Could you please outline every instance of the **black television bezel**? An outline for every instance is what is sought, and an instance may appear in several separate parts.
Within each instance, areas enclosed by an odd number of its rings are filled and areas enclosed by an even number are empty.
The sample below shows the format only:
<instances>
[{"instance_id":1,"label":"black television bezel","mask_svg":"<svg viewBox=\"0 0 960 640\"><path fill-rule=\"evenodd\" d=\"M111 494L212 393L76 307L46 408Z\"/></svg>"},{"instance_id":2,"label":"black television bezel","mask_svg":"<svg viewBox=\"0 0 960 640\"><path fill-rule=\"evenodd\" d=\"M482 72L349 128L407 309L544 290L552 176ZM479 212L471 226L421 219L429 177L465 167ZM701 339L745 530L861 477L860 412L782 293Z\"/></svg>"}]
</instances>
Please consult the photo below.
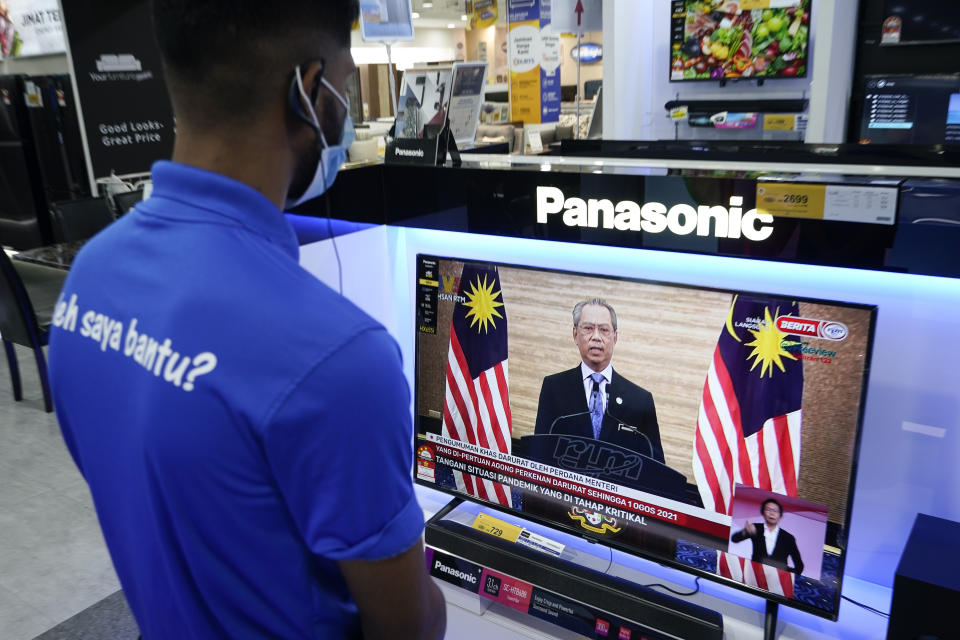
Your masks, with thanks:
<instances>
[{"instance_id":1,"label":"black television bezel","mask_svg":"<svg viewBox=\"0 0 960 640\"><path fill-rule=\"evenodd\" d=\"M671 35L670 48L668 55L668 72L669 82L678 84L699 83L715 83L722 84L744 82L748 83L758 81L764 82L810 78L812 60L811 56L812 42L812 25L809 33L804 57L807 61L804 68L804 73L791 76L778 75L768 76L751 76L746 78L740 77L705 78L672 79L672 64L673 60L672 51L673 42ZM804 10L810 14L809 24L813 25L813 0L800 0L808 3L809 7Z\"/></svg>"},{"instance_id":2,"label":"black television bezel","mask_svg":"<svg viewBox=\"0 0 960 640\"><path fill-rule=\"evenodd\" d=\"M788 298L801 302L837 305L869 311L870 322L864 359L864 370L854 438L850 474L848 481L846 516L842 524L838 542L841 553L839 558L838 581L834 611L827 611L796 600L738 582L732 579L650 553L645 553L643 549L619 543L564 524L485 500L419 479L416 474L417 458L416 451L419 441L418 425L420 353L419 345L420 333L416 328L416 305L412 305L414 336L413 442L412 471L415 483L458 498L508 512L522 519L536 522L549 528L603 545L652 562L710 580L765 599L780 604L833 621L838 620L847 555L847 539L854 509L854 497L862 437L864 416L878 312L877 305L777 293L727 289L693 284L569 270L480 259L471 259L417 252L414 257L413 277L415 281L421 259L456 261L466 264L483 264L509 268L569 275L594 277L617 281L667 286L704 291Z\"/></svg>"}]
</instances>

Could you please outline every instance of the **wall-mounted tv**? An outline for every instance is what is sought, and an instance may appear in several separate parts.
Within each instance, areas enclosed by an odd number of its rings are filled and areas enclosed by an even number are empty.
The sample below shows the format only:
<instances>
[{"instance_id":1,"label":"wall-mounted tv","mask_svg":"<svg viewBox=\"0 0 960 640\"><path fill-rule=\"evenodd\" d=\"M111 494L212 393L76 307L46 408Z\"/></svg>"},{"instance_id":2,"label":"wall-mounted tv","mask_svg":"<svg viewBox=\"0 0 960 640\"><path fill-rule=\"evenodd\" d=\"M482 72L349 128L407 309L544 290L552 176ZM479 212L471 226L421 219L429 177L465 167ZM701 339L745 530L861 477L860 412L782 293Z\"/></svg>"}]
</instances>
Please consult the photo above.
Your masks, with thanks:
<instances>
[{"instance_id":1,"label":"wall-mounted tv","mask_svg":"<svg viewBox=\"0 0 960 640\"><path fill-rule=\"evenodd\" d=\"M806 76L809 64L810 0L788 0L772 3L776 8L740 10L741 2L734 0L672 0L670 75L671 81L685 81L751 78L768 79Z\"/></svg>"},{"instance_id":2,"label":"wall-mounted tv","mask_svg":"<svg viewBox=\"0 0 960 640\"><path fill-rule=\"evenodd\" d=\"M884 0L884 6L881 39L881 45L914 44L927 44L960 42L960 8L957 4L940 0Z\"/></svg>"},{"instance_id":3,"label":"wall-mounted tv","mask_svg":"<svg viewBox=\"0 0 960 640\"><path fill-rule=\"evenodd\" d=\"M838 615L864 396L875 317L875 307L783 295L721 290L423 255L416 256L415 474L417 482L502 510L831 619ZM773 538L773 552L767 550L765 531Z\"/></svg>"}]
</instances>

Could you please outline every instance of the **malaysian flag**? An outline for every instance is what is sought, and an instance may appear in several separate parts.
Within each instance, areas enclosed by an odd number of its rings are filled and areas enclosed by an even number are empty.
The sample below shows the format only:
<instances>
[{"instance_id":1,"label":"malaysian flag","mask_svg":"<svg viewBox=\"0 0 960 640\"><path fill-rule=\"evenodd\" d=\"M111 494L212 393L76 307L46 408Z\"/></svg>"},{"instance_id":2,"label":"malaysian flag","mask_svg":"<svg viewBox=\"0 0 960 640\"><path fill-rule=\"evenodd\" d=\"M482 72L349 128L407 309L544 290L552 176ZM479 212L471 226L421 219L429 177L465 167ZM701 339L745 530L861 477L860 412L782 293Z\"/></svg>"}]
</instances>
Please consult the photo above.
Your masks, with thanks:
<instances>
[{"instance_id":1,"label":"malaysian flag","mask_svg":"<svg viewBox=\"0 0 960 640\"><path fill-rule=\"evenodd\" d=\"M744 558L722 551L718 551L718 569L721 576L732 579L743 584L755 587L790 598L794 598L794 574L788 571L783 570Z\"/></svg>"},{"instance_id":2,"label":"malaysian flag","mask_svg":"<svg viewBox=\"0 0 960 640\"><path fill-rule=\"evenodd\" d=\"M799 467L803 374L799 338L782 332L776 325L776 318L783 316L799 316L798 303L782 299L742 296L735 296L725 325L721 332L705 382L697 423L693 461L694 473L705 508L730 515L734 485L738 483L789 496L796 496Z\"/></svg>"},{"instance_id":3,"label":"malaysian flag","mask_svg":"<svg viewBox=\"0 0 960 640\"><path fill-rule=\"evenodd\" d=\"M507 351L507 321L498 272L494 267L484 267L467 264L463 268L451 325L447 365L442 434L447 437L504 453L511 452L511 416L508 392ZM458 489L480 498L507 506L511 504L509 487L455 470L454 475Z\"/></svg>"}]
</instances>

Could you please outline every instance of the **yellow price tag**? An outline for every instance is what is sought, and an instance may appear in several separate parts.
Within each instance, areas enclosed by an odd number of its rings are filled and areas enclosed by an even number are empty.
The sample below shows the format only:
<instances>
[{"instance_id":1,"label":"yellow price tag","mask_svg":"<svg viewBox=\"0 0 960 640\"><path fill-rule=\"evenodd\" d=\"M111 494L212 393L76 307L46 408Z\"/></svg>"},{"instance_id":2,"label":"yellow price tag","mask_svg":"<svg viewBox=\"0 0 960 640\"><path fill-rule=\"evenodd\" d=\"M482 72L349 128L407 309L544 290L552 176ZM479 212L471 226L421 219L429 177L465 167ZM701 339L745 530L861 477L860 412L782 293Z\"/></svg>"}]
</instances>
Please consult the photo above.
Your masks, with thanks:
<instances>
[{"instance_id":1,"label":"yellow price tag","mask_svg":"<svg viewBox=\"0 0 960 640\"><path fill-rule=\"evenodd\" d=\"M439 287L439 281L435 280L421 278L417 281L421 285L431 287Z\"/></svg>"},{"instance_id":2,"label":"yellow price tag","mask_svg":"<svg viewBox=\"0 0 960 640\"><path fill-rule=\"evenodd\" d=\"M677 121L681 121L687 119L688 115L688 106L680 106L672 109L669 114L672 120Z\"/></svg>"},{"instance_id":3,"label":"yellow price tag","mask_svg":"<svg viewBox=\"0 0 960 640\"><path fill-rule=\"evenodd\" d=\"M474 520L472 527L483 532L512 542L516 542L523 529L484 513L479 513Z\"/></svg>"},{"instance_id":4,"label":"yellow price tag","mask_svg":"<svg viewBox=\"0 0 960 640\"><path fill-rule=\"evenodd\" d=\"M763 121L763 129L766 131L792 131L796 130L796 115L771 114L773 115L765 115Z\"/></svg>"},{"instance_id":5,"label":"yellow price tag","mask_svg":"<svg viewBox=\"0 0 960 640\"><path fill-rule=\"evenodd\" d=\"M758 9L766 9L770 8L774 9L801 6L801 0L740 0L740 10L743 11Z\"/></svg>"},{"instance_id":6,"label":"yellow price tag","mask_svg":"<svg viewBox=\"0 0 960 640\"><path fill-rule=\"evenodd\" d=\"M823 219L827 186L814 184L778 183L761 182L757 184L756 197L758 213L768 213L774 216L796 218Z\"/></svg>"}]
</instances>

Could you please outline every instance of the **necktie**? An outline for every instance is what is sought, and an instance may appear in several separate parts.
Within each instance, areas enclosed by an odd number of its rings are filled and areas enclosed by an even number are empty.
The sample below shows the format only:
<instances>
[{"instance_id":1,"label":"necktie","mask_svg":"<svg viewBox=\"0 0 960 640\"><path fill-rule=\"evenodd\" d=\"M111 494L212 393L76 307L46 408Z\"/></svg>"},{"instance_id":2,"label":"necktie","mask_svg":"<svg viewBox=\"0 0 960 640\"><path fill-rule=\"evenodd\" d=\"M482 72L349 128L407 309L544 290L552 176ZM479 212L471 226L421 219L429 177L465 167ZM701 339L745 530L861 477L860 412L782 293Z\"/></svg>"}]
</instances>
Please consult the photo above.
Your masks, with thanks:
<instances>
[{"instance_id":1,"label":"necktie","mask_svg":"<svg viewBox=\"0 0 960 640\"><path fill-rule=\"evenodd\" d=\"M593 381L593 388L591 393L590 412L594 438L599 438L599 434L601 429L603 414L603 400L600 393L600 383L604 380L604 376L599 373L594 373L590 376Z\"/></svg>"}]
</instances>

